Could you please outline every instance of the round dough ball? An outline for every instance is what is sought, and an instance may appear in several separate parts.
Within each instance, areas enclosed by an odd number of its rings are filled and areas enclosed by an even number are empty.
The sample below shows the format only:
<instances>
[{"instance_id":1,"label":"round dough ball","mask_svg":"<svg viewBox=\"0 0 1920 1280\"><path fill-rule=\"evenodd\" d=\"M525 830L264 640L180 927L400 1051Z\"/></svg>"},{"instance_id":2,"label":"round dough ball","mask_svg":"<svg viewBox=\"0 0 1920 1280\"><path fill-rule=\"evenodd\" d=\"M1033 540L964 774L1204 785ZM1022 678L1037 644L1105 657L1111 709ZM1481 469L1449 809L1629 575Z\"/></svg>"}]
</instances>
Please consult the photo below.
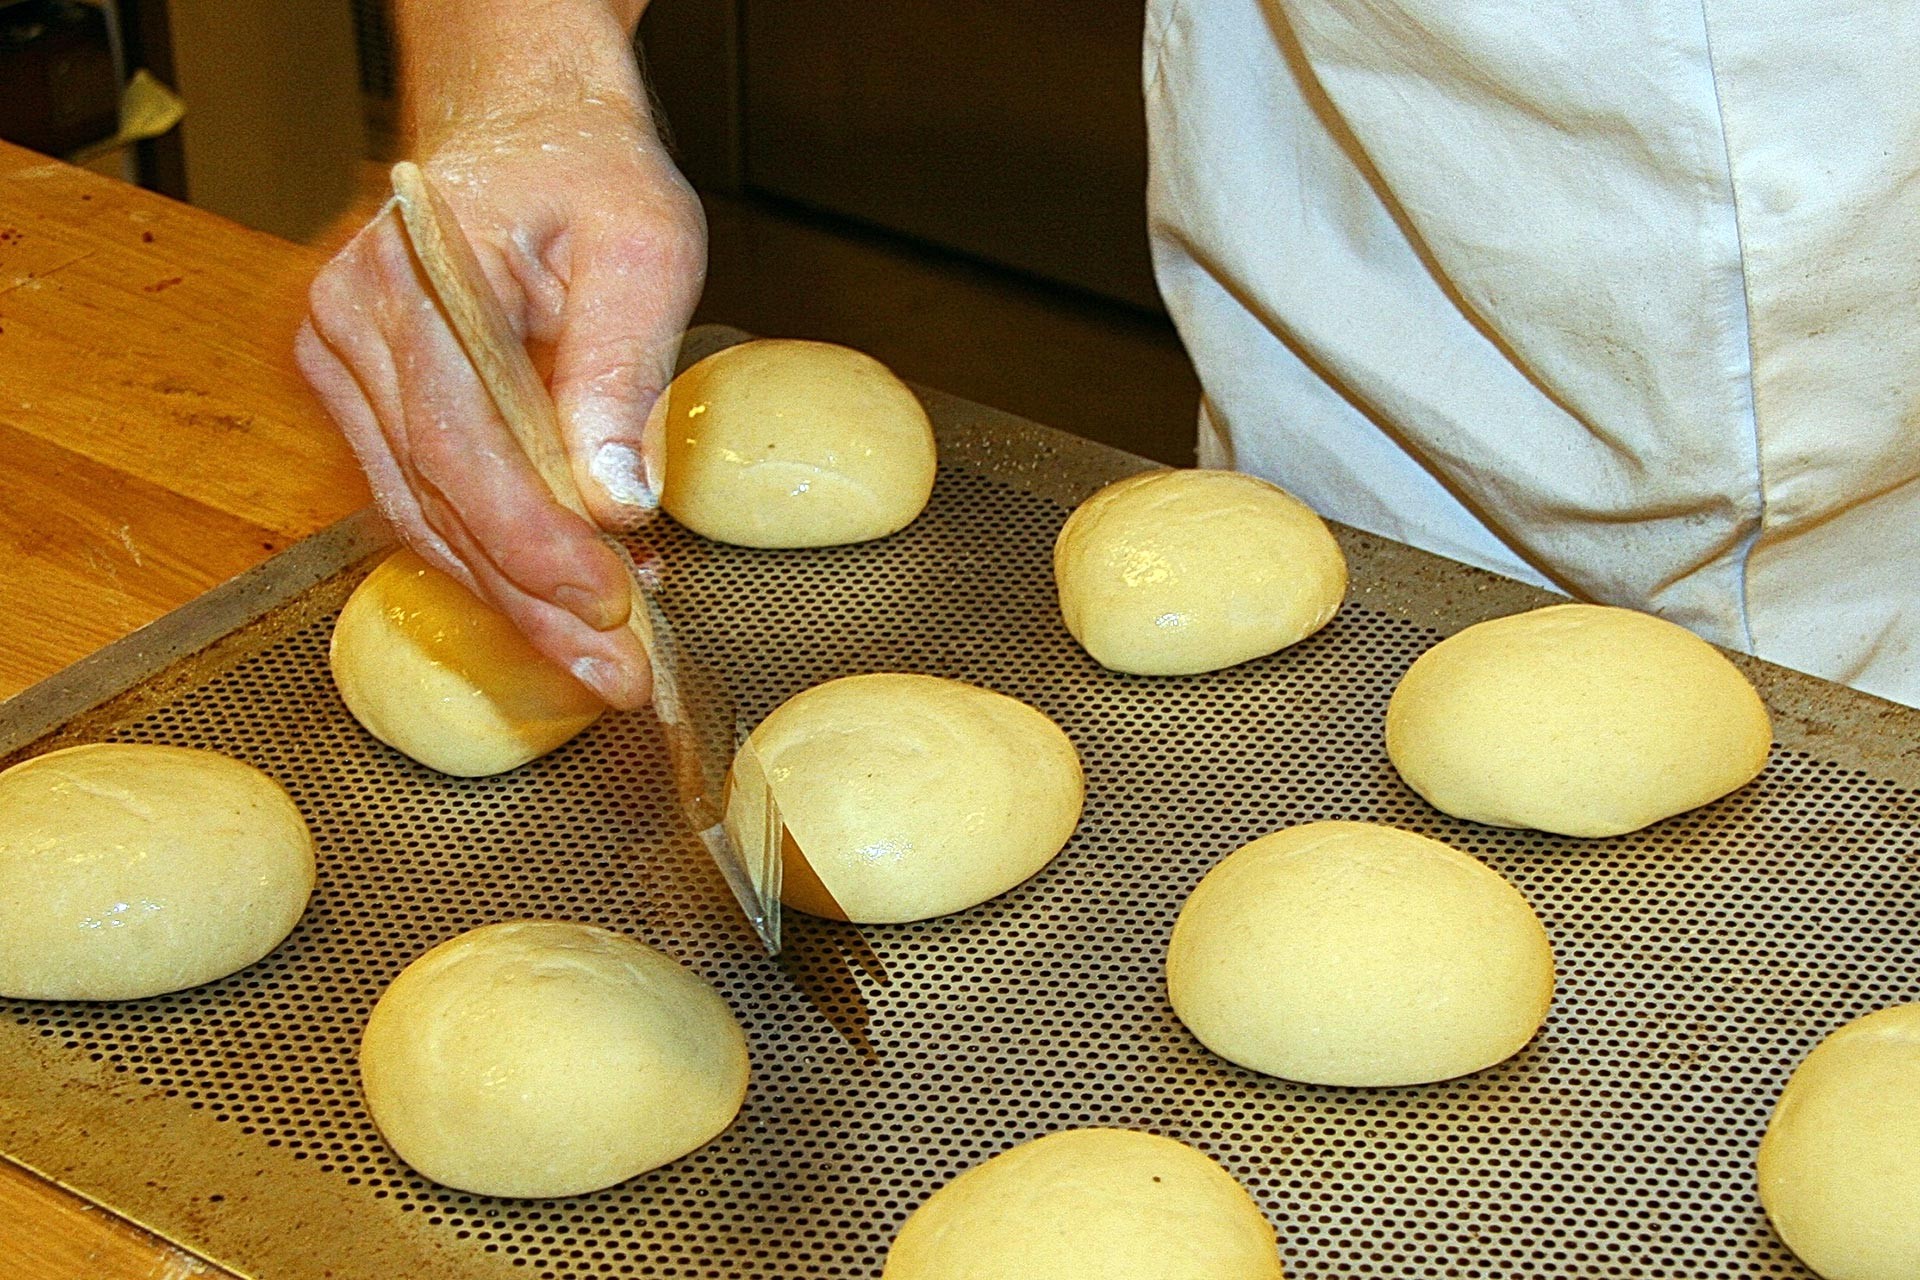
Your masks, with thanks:
<instances>
[{"instance_id":1,"label":"round dough ball","mask_svg":"<svg viewBox=\"0 0 1920 1280\"><path fill-rule=\"evenodd\" d=\"M792 838L784 862L782 901L806 913L862 923L905 922L958 912L1006 891L1036 873L1060 850L1077 825L1084 798L1083 776L1076 752L1065 734L1042 713L1012 698L956 681L916 674L874 674L841 678L807 690L786 701L755 730L750 741ZM759 787L738 784L742 764L736 761L725 821L739 848L754 847L745 833L761 831L765 820Z\"/></svg>"},{"instance_id":2,"label":"round dough ball","mask_svg":"<svg viewBox=\"0 0 1920 1280\"><path fill-rule=\"evenodd\" d=\"M1399 1086L1448 1079L1484 1069L1513 1055L1533 1037L1547 1014L1556 978L1547 932L1525 898L1490 867L1440 842L1395 828L1360 822L1316 822L1283 830L1247 844L1217 865L1191 894L1175 924L1167 960L1168 990L1175 1012L1207 1048L1242 1067L1300 1082L1344 1086Z\"/></svg>"},{"instance_id":3,"label":"round dough ball","mask_svg":"<svg viewBox=\"0 0 1920 1280\"><path fill-rule=\"evenodd\" d=\"M1318 631L1334 616L1344 597L1348 574L1343 554L1324 522L1308 507L1266 480L1216 469L1148 472L1112 484L1091 496L1068 518L1055 543L1054 568L1063 618L1071 634L1103 667L1146 675L1189 674L1226 668L1284 648Z\"/></svg>"},{"instance_id":4,"label":"round dough ball","mask_svg":"<svg viewBox=\"0 0 1920 1280\"><path fill-rule=\"evenodd\" d=\"M969 1170L936 1192L909 1217L890 1249L882 1280L1282 1280L1274 1230L1248 1194L1228 1172L1204 1154L1178 1141L1131 1130L1092 1128L1060 1132L1014 1147Z\"/></svg>"},{"instance_id":5,"label":"round dough ball","mask_svg":"<svg viewBox=\"0 0 1920 1280\"><path fill-rule=\"evenodd\" d=\"M574 922L522 921L484 926L437 945L407 966L376 1003L361 1040L359 1064L367 1106L382 1135L407 1164L436 1183L479 1194L541 1198L583 1194L608 1187L692 1152L728 1128L744 1100L749 1074L746 1040L726 1003L709 985L662 953L618 933Z\"/></svg>"},{"instance_id":6,"label":"round dough ball","mask_svg":"<svg viewBox=\"0 0 1920 1280\"><path fill-rule=\"evenodd\" d=\"M1432 647L1410 667L1391 698L1385 725L1388 754L1407 784L1438 809L1469 821L1586 837L1620 835L1709 802L1752 781L1766 762L1772 739L1770 720L1757 693L1737 668L1711 646L1680 626L1634 610L1568 603L1476 624Z\"/></svg>"},{"instance_id":7,"label":"round dough ball","mask_svg":"<svg viewBox=\"0 0 1920 1280\"><path fill-rule=\"evenodd\" d=\"M128 1000L177 991L222 978L255 962L279 944L300 920L315 884L315 849L307 825L282 787L258 769L216 752L153 745L95 744L50 752L0 772L0 996L37 999Z\"/></svg>"},{"instance_id":8,"label":"round dough ball","mask_svg":"<svg viewBox=\"0 0 1920 1280\"><path fill-rule=\"evenodd\" d=\"M1920 1275L1920 1088L1920 1004L1906 1004L1858 1018L1829 1035L1792 1074L1776 1106L1758 1153L1758 1195L1780 1237L1806 1265L1828 1280L1911 1280Z\"/></svg>"},{"instance_id":9,"label":"round dough ball","mask_svg":"<svg viewBox=\"0 0 1920 1280\"><path fill-rule=\"evenodd\" d=\"M758 548L802 548L862 542L891 534L915 520L930 498L936 471L936 444L926 412L912 392L880 362L851 348L811 341L763 338L724 349L685 369L656 401L645 429L664 445L663 507L679 522L707 539Z\"/></svg>"},{"instance_id":10,"label":"round dough ball","mask_svg":"<svg viewBox=\"0 0 1920 1280\"><path fill-rule=\"evenodd\" d=\"M363 580L342 609L331 640L330 664L336 686L351 713L373 736L439 773L468 777L492 775L518 767L570 740L604 713L605 705L569 674L538 652L506 617L411 551L401 550L387 559Z\"/></svg>"}]
</instances>

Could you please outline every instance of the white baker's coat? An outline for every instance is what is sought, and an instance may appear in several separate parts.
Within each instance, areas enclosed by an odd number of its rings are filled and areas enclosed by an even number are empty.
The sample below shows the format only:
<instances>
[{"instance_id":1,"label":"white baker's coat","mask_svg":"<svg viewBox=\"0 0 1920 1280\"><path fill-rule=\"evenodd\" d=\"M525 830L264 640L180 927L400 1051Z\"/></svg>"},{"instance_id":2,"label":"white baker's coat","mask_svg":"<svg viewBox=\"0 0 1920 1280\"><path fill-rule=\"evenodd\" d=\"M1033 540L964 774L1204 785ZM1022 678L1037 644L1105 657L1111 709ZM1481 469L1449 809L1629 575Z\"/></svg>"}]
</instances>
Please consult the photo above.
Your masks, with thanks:
<instances>
[{"instance_id":1,"label":"white baker's coat","mask_svg":"<svg viewBox=\"0 0 1920 1280\"><path fill-rule=\"evenodd\" d=\"M1590 598L1655 610L1723 644L1920 706L1920 5L1881 0L1674 3L1670 0L1151 0L1144 69L1151 141L1150 215L1158 280L1203 379L1201 462L1270 476L1328 516L1474 564Z\"/></svg>"}]
</instances>

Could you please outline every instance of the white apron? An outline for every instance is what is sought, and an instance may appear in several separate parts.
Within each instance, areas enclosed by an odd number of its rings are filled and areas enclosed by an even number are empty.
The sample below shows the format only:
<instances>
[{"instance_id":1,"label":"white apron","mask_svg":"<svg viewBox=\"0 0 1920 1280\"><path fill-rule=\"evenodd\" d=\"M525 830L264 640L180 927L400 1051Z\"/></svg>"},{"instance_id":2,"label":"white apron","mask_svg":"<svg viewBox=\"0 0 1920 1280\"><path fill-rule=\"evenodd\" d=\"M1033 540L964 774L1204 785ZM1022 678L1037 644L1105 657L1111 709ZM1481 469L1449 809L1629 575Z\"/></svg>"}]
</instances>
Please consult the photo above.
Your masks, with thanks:
<instances>
[{"instance_id":1,"label":"white apron","mask_svg":"<svg viewBox=\"0 0 1920 1280\"><path fill-rule=\"evenodd\" d=\"M1650 0L1151 0L1144 77L1152 148L1150 211L1157 278L1202 378L1201 462L1269 476L1331 518L1586 598L1654 610L1722 644L1920 706L1920 42L1920 5L1860 0L1680 4Z\"/></svg>"}]
</instances>

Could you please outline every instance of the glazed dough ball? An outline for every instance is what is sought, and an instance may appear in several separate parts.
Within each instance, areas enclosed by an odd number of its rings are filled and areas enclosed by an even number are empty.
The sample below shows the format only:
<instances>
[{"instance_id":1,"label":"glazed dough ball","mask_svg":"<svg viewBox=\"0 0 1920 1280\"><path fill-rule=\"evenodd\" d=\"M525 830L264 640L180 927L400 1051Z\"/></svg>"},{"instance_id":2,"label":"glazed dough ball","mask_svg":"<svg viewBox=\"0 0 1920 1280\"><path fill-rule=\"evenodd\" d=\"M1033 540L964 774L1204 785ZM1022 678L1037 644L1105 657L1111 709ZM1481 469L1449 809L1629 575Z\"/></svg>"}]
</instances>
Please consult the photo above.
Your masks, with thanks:
<instances>
[{"instance_id":1,"label":"glazed dough ball","mask_svg":"<svg viewBox=\"0 0 1920 1280\"><path fill-rule=\"evenodd\" d=\"M892 1246L883 1270L883 1280L1281 1280L1274 1230L1237 1180L1210 1158L1179 1141L1130 1130L1094 1128L1060 1132L1014 1147L965 1172L935 1193L909 1217Z\"/></svg>"},{"instance_id":2,"label":"glazed dough ball","mask_svg":"<svg viewBox=\"0 0 1920 1280\"><path fill-rule=\"evenodd\" d=\"M1111 484L1088 499L1068 518L1055 543L1054 570L1063 617L1070 632L1097 661L1115 671L1153 675L1198 673L1229 667L1284 648L1318 631L1333 617L1344 597L1348 577L1344 556L1324 522L1307 506L1264 479L1214 469L1149 472Z\"/></svg>"},{"instance_id":3,"label":"glazed dough ball","mask_svg":"<svg viewBox=\"0 0 1920 1280\"><path fill-rule=\"evenodd\" d=\"M1746 678L1714 648L1682 627L1633 610L1570 603L1479 623L1432 647L1410 667L1392 697L1385 722L1388 754L1408 785L1439 810L1470 821L1590 837L1622 834L1709 802L1753 780L1765 763L1773 737L1767 711Z\"/></svg>"},{"instance_id":4,"label":"glazed dough ball","mask_svg":"<svg viewBox=\"0 0 1920 1280\"><path fill-rule=\"evenodd\" d=\"M746 1040L725 1001L706 983L667 956L630 938L597 927L547 920L486 925L440 944L408 964L377 1002L363 1035L358 1063L368 1108L381 1133L405 1163L436 1183L482 1195L553 1197L588 1193L626 1180L696 1150L728 1127L742 1104L749 1079Z\"/></svg>"},{"instance_id":5,"label":"glazed dough ball","mask_svg":"<svg viewBox=\"0 0 1920 1280\"><path fill-rule=\"evenodd\" d=\"M1920 1004L1907 1004L1858 1018L1829 1035L1793 1073L1778 1102L1758 1152L1759 1197L1780 1237L1804 1263L1827 1280L1912 1280L1920 1275L1920 1096Z\"/></svg>"},{"instance_id":6,"label":"glazed dough ball","mask_svg":"<svg viewBox=\"0 0 1920 1280\"><path fill-rule=\"evenodd\" d=\"M1247 844L1217 865L1191 894L1175 925L1167 960L1169 994L1175 1012L1207 1048L1242 1067L1300 1082L1344 1086L1396 1086L1450 1079L1497 1064L1525 1046L1545 1020L1554 987L1554 961L1545 929L1523 896L1492 869L1440 842L1395 828L1357 822L1316 822L1283 830Z\"/></svg>"},{"instance_id":7,"label":"glazed dough ball","mask_svg":"<svg viewBox=\"0 0 1920 1280\"><path fill-rule=\"evenodd\" d=\"M394 553L362 581L342 609L332 637L330 663L335 683L350 712L374 737L438 772L465 777L492 775L518 767L566 742L601 716L605 705L569 674L536 651L507 618L409 550Z\"/></svg>"},{"instance_id":8,"label":"glazed dough ball","mask_svg":"<svg viewBox=\"0 0 1920 1280\"><path fill-rule=\"evenodd\" d=\"M1008 890L1036 873L1060 850L1077 824L1085 793L1081 768L1072 743L1044 714L1012 698L952 680L914 674L873 674L833 680L788 699L754 731L750 741L806 865L797 865L789 847L781 899L786 905L813 914L865 923L905 922L957 912ZM757 787L731 785L725 823L737 844L745 849L765 821Z\"/></svg>"},{"instance_id":9,"label":"glazed dough ball","mask_svg":"<svg viewBox=\"0 0 1920 1280\"><path fill-rule=\"evenodd\" d=\"M914 394L878 360L846 347L813 341L762 339L726 348L685 369L655 403L646 430L664 443L663 507L678 521L701 536L732 544L764 548L816 547L867 541L893 533L913 521L926 505L935 479L936 447L928 417Z\"/></svg>"},{"instance_id":10,"label":"glazed dough ball","mask_svg":"<svg viewBox=\"0 0 1920 1280\"><path fill-rule=\"evenodd\" d=\"M290 933L304 910L315 884L314 842L297 808L278 784L246 763L209 751L150 745L96 744L50 752L0 772L0 996L37 999L99 1000L133 999L186 989L229 975L266 955Z\"/></svg>"}]
</instances>

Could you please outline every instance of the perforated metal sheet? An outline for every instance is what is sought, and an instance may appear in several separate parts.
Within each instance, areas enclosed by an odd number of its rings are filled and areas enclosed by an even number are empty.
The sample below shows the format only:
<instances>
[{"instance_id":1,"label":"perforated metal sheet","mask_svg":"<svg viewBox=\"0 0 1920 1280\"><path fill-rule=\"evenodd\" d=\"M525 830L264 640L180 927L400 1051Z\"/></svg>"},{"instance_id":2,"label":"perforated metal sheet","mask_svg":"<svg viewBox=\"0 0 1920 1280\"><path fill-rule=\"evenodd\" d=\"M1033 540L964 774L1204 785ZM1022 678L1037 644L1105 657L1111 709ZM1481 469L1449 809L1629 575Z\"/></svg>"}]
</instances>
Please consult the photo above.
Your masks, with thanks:
<instances>
[{"instance_id":1,"label":"perforated metal sheet","mask_svg":"<svg viewBox=\"0 0 1920 1280\"><path fill-rule=\"evenodd\" d=\"M1920 997L1915 911L1918 803L1906 786L1799 750L1780 750L1754 786L1711 808L1620 840L1584 842L1477 827L1438 816L1401 785L1385 757L1379 726L1397 676L1440 632L1359 602L1294 650L1222 674L1170 680L1114 676L1084 657L1057 621L1048 554L1066 506L971 467L944 469L929 512L906 533L875 545L802 553L751 552L665 535L690 640L734 681L743 712L756 717L811 683L859 670L919 670L959 677L1032 702L1068 731L1086 763L1089 802L1078 833L1050 868L1004 897L944 921L864 930L891 982L862 981L878 1062L863 1062L758 950L716 874L679 830L661 749L645 716L612 718L546 759L500 780L460 781L434 775L370 740L338 705L326 673L323 618L112 736L229 751L280 778L312 821L323 857L319 891L304 922L274 955L231 979L172 997L114 1005L0 1003L10 1151L95 1193L213 1258L262 1275L876 1277L898 1224L931 1190L1009 1144L1070 1125L1136 1125L1194 1143L1238 1175L1275 1223L1290 1277L1806 1277L1771 1234L1752 1194L1752 1152L1785 1075L1826 1030L1866 1010ZM603 1194L550 1202L497 1201L432 1187L388 1153L360 1104L353 1062L360 1026L386 982L429 945L481 923L527 916L592 920L657 944L717 984L750 1032L755 1081L739 1121L703 1151ZM1436 836L1488 861L1529 895L1555 939L1562 981L1544 1034L1512 1061L1457 1083L1393 1090L1314 1089L1264 1078L1209 1056L1174 1019L1162 991L1163 948L1182 899L1208 868L1245 840L1321 817L1383 820ZM96 1144L111 1128L151 1177L110 1178ZM36 1095L22 1065L64 1084ZM77 1134L58 1107L92 1116ZM1443 570L1463 592L1483 579Z\"/></svg>"}]
</instances>

